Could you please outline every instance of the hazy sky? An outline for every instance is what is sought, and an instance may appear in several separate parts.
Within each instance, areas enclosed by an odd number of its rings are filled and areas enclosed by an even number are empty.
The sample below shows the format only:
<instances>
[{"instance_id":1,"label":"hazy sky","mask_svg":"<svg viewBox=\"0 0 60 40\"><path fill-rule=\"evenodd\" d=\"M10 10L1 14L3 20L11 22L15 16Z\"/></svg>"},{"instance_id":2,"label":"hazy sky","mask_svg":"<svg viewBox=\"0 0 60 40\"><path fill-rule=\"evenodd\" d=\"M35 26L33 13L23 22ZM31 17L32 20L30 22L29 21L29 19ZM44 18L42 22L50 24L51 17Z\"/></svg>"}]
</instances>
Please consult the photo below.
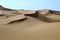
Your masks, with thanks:
<instances>
[{"instance_id":1,"label":"hazy sky","mask_svg":"<svg viewBox=\"0 0 60 40\"><path fill-rule=\"evenodd\" d=\"M3 5L5 7L15 9L33 9L31 10L37 9L35 10L40 9L51 9L56 10L60 10L60 0L0 0L0 5Z\"/></svg>"}]
</instances>

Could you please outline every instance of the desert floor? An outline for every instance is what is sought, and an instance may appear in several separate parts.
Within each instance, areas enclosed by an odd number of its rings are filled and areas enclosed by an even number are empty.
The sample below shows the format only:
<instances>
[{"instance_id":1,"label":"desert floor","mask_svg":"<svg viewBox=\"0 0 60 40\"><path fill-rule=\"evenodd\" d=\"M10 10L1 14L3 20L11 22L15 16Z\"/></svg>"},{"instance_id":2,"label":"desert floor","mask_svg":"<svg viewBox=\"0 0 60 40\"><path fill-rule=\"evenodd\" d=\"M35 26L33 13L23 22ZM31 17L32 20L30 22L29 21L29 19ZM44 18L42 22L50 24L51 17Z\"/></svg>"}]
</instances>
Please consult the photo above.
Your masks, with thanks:
<instances>
[{"instance_id":1,"label":"desert floor","mask_svg":"<svg viewBox=\"0 0 60 40\"><path fill-rule=\"evenodd\" d=\"M20 22L16 22L11 24L4 25L0 24L0 40L60 40L60 22L48 23L41 21L35 18L29 17L27 17L29 18L25 20Z\"/></svg>"}]
</instances>

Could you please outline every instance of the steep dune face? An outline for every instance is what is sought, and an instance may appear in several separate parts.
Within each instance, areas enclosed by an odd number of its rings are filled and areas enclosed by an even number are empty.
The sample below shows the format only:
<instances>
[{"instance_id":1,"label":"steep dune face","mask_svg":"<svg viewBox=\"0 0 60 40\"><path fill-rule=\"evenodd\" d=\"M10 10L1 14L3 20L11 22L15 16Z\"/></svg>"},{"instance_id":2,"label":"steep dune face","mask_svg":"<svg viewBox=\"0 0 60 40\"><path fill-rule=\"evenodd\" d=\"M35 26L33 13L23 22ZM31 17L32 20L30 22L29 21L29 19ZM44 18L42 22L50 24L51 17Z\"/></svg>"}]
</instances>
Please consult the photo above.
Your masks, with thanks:
<instances>
[{"instance_id":1,"label":"steep dune face","mask_svg":"<svg viewBox=\"0 0 60 40\"><path fill-rule=\"evenodd\" d=\"M24 25L24 27L20 26L22 25L17 26L19 25L0 25L0 40L60 40L60 23L47 23L45 24L36 24L32 26L28 26L28 27Z\"/></svg>"},{"instance_id":2,"label":"steep dune face","mask_svg":"<svg viewBox=\"0 0 60 40\"><path fill-rule=\"evenodd\" d=\"M22 13L26 15L24 16L29 16L33 17L38 18L38 15L40 14L36 13L36 10L17 10L18 13Z\"/></svg>"},{"instance_id":3,"label":"steep dune face","mask_svg":"<svg viewBox=\"0 0 60 40\"><path fill-rule=\"evenodd\" d=\"M48 22L60 22L60 15L58 15L59 13L59 11L55 11L49 10L44 9L46 10L41 10L37 11L39 14L39 18Z\"/></svg>"}]
</instances>

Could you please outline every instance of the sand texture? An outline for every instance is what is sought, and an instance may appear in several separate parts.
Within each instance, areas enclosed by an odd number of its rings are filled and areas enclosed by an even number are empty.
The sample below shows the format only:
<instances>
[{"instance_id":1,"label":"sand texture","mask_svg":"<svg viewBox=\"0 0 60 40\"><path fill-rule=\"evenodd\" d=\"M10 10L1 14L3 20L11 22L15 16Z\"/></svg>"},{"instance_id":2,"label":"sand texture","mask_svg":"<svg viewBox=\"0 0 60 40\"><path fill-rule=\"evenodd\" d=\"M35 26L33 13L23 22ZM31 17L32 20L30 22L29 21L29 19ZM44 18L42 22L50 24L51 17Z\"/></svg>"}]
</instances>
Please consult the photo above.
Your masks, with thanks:
<instances>
[{"instance_id":1,"label":"sand texture","mask_svg":"<svg viewBox=\"0 0 60 40\"><path fill-rule=\"evenodd\" d=\"M45 9L41 10L22 10L24 9L20 10L16 10L7 8L5 8L2 6L0 6L0 40L60 40L60 11L52 10Z\"/></svg>"}]
</instances>

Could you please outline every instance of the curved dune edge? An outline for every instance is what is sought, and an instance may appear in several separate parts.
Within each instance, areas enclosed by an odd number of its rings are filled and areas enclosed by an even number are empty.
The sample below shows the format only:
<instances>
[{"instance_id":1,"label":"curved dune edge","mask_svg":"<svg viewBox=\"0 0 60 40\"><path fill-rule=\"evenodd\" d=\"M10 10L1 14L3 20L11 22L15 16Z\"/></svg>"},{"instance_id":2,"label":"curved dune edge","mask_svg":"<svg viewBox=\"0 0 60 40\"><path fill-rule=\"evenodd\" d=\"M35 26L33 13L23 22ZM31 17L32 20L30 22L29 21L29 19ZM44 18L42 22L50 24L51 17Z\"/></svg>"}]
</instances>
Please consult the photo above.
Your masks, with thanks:
<instances>
[{"instance_id":1,"label":"curved dune edge","mask_svg":"<svg viewBox=\"0 0 60 40\"><path fill-rule=\"evenodd\" d=\"M23 15L16 15L5 19L1 21L1 24L7 24L14 21L21 20L27 18Z\"/></svg>"},{"instance_id":2,"label":"curved dune edge","mask_svg":"<svg viewBox=\"0 0 60 40\"><path fill-rule=\"evenodd\" d=\"M59 23L57 22L55 23L50 23L40 24L42 25L38 24L31 27L25 27L27 26L23 27L19 26L20 27L16 26L18 27L14 26L8 26L4 25L0 26L0 40L60 40L60 21Z\"/></svg>"}]
</instances>

